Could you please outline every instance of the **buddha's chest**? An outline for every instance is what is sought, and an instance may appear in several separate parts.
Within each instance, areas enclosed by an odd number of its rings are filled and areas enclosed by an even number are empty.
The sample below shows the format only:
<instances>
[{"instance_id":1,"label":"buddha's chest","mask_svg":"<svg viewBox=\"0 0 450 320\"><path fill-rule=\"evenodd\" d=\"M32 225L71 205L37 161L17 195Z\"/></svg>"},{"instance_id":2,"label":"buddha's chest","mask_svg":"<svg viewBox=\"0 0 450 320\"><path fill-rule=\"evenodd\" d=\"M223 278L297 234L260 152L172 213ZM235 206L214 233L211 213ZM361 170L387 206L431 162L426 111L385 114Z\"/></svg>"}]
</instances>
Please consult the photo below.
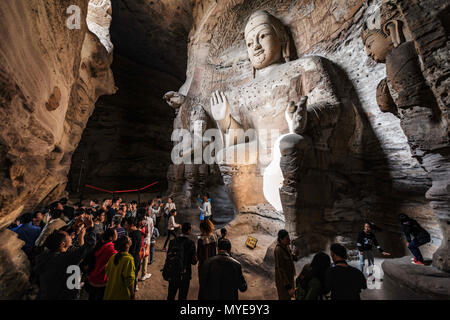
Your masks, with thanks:
<instances>
[{"instance_id":1,"label":"buddha's chest","mask_svg":"<svg viewBox=\"0 0 450 320\"><path fill-rule=\"evenodd\" d=\"M262 129L278 129L282 131L287 131L287 124L285 118L285 111L291 101L298 102L301 96L301 87L299 84L298 77L283 77L277 74L261 79L256 79L244 86L233 91L232 112L238 117L242 125L246 128L252 128L258 131Z\"/></svg>"}]
</instances>

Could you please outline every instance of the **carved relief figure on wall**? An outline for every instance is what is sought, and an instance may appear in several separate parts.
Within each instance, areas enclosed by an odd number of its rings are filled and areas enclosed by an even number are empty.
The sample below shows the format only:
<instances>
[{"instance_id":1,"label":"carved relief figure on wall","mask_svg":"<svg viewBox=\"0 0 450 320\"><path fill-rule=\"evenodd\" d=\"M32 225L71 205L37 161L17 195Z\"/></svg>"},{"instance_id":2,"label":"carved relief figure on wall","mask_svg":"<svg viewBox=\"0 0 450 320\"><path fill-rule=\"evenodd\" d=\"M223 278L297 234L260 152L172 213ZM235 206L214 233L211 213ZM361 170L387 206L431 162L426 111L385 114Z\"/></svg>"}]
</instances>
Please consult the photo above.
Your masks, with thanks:
<instances>
[{"instance_id":1,"label":"carved relief figure on wall","mask_svg":"<svg viewBox=\"0 0 450 320\"><path fill-rule=\"evenodd\" d=\"M370 30L364 25L361 35L369 56L377 62L385 63L387 77L380 82L377 89L377 101L382 112L391 112L400 118L400 124L408 140L412 153L426 170L433 181L432 187L426 192L425 197L435 201L430 203L441 225L443 240L441 246L433 255L433 264L444 270L448 270L450 265L448 257L450 250L448 239L448 216L446 212L446 207L449 181L446 161L442 157L449 143L447 118L442 114L435 97L422 72L421 62L411 35L405 25L402 14L396 5L396 1L388 0L383 0L380 15L380 29L374 29ZM436 165L440 160L442 164Z\"/></svg>"},{"instance_id":2,"label":"carved relief figure on wall","mask_svg":"<svg viewBox=\"0 0 450 320\"><path fill-rule=\"evenodd\" d=\"M411 146L413 153L421 156L423 151L441 147L447 144L447 138L442 135L445 124L441 118L441 113L435 98L424 77L421 68L419 59L412 40L405 27L395 3L390 0L384 0L381 8L380 29L369 29L364 25L361 34L368 56L378 63L385 63L387 77L380 82L377 88L377 102L381 111L393 113L401 119L401 124Z\"/></svg>"}]
</instances>

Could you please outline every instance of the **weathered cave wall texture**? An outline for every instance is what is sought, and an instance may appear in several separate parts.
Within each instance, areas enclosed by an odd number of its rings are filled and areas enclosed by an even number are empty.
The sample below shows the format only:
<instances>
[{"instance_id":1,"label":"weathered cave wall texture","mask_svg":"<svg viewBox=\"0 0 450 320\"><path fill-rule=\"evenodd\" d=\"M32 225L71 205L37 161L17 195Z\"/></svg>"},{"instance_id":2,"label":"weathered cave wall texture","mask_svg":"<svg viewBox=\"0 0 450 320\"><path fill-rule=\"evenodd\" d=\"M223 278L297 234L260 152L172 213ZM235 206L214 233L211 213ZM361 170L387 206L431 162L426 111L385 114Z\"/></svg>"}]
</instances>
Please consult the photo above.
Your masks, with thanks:
<instances>
[{"instance_id":1,"label":"weathered cave wall texture","mask_svg":"<svg viewBox=\"0 0 450 320\"><path fill-rule=\"evenodd\" d=\"M161 98L165 92L180 86L185 79L187 60L187 45L188 35L192 25L192 14L193 2L184 0L168 1L133 1L117 0L112 3L111 39L114 44L114 60L111 66L119 89L115 95L102 97L97 104L95 112L89 121L80 144L73 156L71 171L69 175L70 182L68 190L72 192L80 191L85 183L109 189L134 188L146 185L154 181L160 181L151 191L163 191L167 188L166 173L170 163L171 141L171 130L173 119L173 113ZM91 191L86 188L85 195Z\"/></svg>"},{"instance_id":2,"label":"weathered cave wall texture","mask_svg":"<svg viewBox=\"0 0 450 320\"><path fill-rule=\"evenodd\" d=\"M2 122L0 129L0 223L0 261L0 297L15 298L24 292L28 278L27 258L20 249L22 243L15 234L5 229L22 211L36 207L39 203L52 201L61 196L65 189L72 155L80 140L82 132L99 96L115 92L114 79L109 67L112 61L112 55L102 43L107 43L111 9L109 1L92 0L56 1L19 1L9 0L0 2L0 110ZM73 4L80 9L80 29L69 29L66 23L69 16L66 11ZM96 35L87 28L87 19L94 30L103 29L103 33Z\"/></svg>"},{"instance_id":3,"label":"weathered cave wall texture","mask_svg":"<svg viewBox=\"0 0 450 320\"><path fill-rule=\"evenodd\" d=\"M354 245L355 234L364 220L369 219L382 227L381 240L386 250L398 255L405 254L404 245L400 241L399 213L403 212L418 220L432 234L432 242L424 247L425 255L430 256L440 246L445 253L434 264L448 270L448 213L448 143L418 155L395 114L381 112L377 104L376 93L377 85L386 75L385 64L378 64L367 56L360 34L364 21L373 29L380 23L379 12L382 1L347 0L343 1L236 0L224 1L196 1L194 11L194 25L190 34L186 83L177 91L186 98L181 102L174 128L189 128L190 119L199 115L190 113L200 105L210 115L210 98L213 91L219 90L228 95L233 115L238 118L242 115L241 99L232 92L252 82L252 68L248 57L243 30L252 12L263 9L278 17L291 32L297 56L302 57L316 55L328 59L332 64L334 84L344 86L347 81L351 81L353 88L347 88L355 102L352 106L355 114L352 137L343 148L351 150L321 173L309 168L302 183L303 197L308 200L298 211L297 225L306 224L310 221L315 222L308 231L300 232L304 253L322 249L333 240ZM421 58L423 73L439 102L442 113L443 128L447 131L448 97L448 23L446 1L431 1L429 5L419 1L397 1ZM220 171L239 217L231 223L238 231L240 226L248 231L249 224L273 234L278 227L284 225L285 217L274 210L262 196L262 180L254 166L234 165L221 165ZM172 193L186 195L186 185L193 185L184 172L187 166L172 166L168 170ZM416 126L427 126L427 119L412 121L409 127L413 131ZM211 119L203 117L207 125L211 127Z\"/></svg>"}]
</instances>

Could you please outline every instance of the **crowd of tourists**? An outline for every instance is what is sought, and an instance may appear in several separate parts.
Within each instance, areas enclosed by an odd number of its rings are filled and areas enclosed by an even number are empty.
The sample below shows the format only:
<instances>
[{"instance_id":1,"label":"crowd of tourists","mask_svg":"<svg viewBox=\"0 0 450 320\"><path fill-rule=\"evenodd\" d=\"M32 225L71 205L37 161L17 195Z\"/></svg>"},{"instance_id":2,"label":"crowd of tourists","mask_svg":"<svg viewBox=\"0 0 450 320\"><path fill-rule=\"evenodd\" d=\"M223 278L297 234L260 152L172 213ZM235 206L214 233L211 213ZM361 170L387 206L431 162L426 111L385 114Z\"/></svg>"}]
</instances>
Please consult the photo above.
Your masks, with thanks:
<instances>
[{"instance_id":1,"label":"crowd of tourists","mask_svg":"<svg viewBox=\"0 0 450 320\"><path fill-rule=\"evenodd\" d=\"M138 205L136 201L126 202L121 198L97 200L91 200L88 206L77 205L69 206L65 198L53 203L42 210L21 215L10 227L24 243L23 250L30 260L31 270L31 280L39 289L38 299L53 300L65 299L74 300L82 298L82 292L86 292L89 300L126 300L135 299L139 281L146 281L152 276L148 266L155 262L156 237L166 236L164 244L159 250L166 252L161 276L169 283L167 299L173 301L178 293L178 300L187 300L192 276L192 267L197 265L199 285L198 300L236 300L248 288L241 264L231 256L231 243L224 228L216 232L212 215L211 199L208 194L198 197L200 235L196 239L192 237L192 223L177 223L177 209L174 201L170 196L165 202L160 195L148 203ZM291 251L289 233L280 229L274 253L275 261L275 282L279 299L284 300L359 299L361 290L367 288L366 279L363 273L364 263L368 259L368 269L374 265L373 245L384 255L389 255L378 244L370 223L366 223L358 236L359 270L348 265L346 248L336 243L330 246L331 257L322 252L317 253L310 264L305 265L297 278L294 261L298 260L299 254L298 250ZM430 235L414 220L403 214L399 216L403 231L416 264L425 263L418 247L430 241Z\"/></svg>"}]
</instances>

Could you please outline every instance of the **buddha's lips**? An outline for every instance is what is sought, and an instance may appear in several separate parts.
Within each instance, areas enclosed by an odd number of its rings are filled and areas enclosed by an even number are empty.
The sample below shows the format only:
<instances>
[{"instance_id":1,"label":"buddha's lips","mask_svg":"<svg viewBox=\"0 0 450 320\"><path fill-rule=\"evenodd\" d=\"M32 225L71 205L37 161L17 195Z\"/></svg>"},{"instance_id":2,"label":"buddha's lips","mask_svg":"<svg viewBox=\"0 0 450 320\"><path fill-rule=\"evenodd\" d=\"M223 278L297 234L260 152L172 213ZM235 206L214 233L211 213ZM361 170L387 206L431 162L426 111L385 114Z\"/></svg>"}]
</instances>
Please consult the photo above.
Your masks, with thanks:
<instances>
[{"instance_id":1,"label":"buddha's lips","mask_svg":"<svg viewBox=\"0 0 450 320\"><path fill-rule=\"evenodd\" d=\"M253 55L256 57L259 56L264 53L264 50L261 50L257 52Z\"/></svg>"}]
</instances>

